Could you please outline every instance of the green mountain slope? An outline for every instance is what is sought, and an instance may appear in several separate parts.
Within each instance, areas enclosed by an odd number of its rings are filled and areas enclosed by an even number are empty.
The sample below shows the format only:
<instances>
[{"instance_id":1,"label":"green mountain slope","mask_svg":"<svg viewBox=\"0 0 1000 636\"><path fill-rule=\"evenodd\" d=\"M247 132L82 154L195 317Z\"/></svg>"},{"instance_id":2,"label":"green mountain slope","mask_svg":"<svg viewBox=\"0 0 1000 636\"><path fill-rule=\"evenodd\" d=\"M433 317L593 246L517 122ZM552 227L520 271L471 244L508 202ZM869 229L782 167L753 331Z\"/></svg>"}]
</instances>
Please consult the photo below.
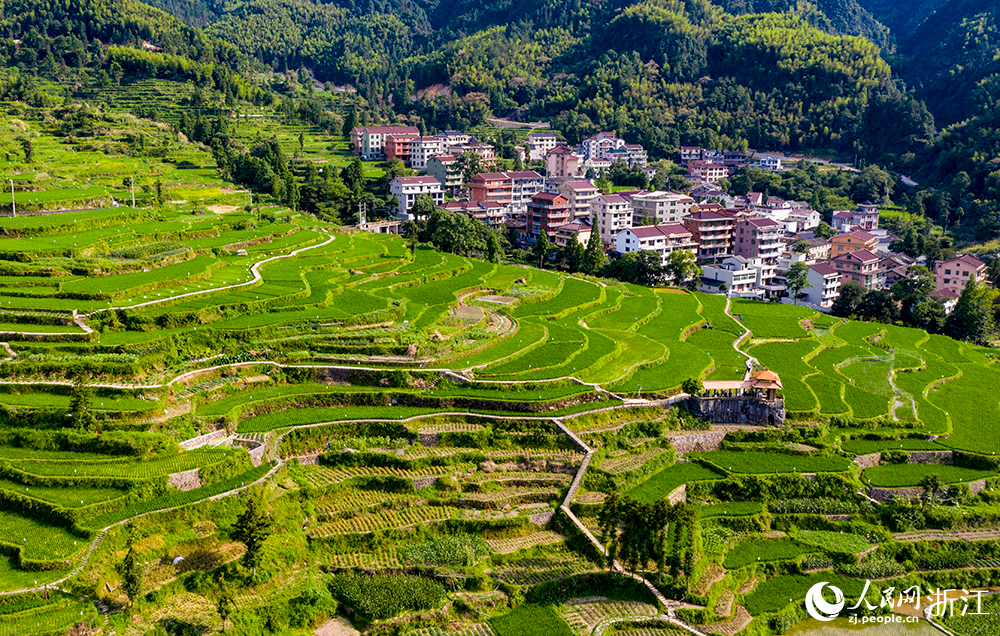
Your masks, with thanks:
<instances>
[{"instance_id":1,"label":"green mountain slope","mask_svg":"<svg viewBox=\"0 0 1000 636\"><path fill-rule=\"evenodd\" d=\"M737 14L776 12L792 12L800 16L814 26L831 33L866 37L884 49L892 49L896 41L889 28L882 24L857 0L814 0L814 2L803 2L799 0L712 0L730 13Z\"/></svg>"}]
</instances>

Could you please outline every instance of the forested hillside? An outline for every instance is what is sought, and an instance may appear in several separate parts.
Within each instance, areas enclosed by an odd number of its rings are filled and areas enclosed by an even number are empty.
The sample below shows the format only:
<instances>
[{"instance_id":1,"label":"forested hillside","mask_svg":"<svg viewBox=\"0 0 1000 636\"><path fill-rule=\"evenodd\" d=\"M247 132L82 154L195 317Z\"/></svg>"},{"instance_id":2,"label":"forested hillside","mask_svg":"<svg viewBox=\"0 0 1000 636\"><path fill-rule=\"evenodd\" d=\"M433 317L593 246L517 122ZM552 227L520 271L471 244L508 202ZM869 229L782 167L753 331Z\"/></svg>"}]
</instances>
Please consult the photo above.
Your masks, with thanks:
<instances>
[{"instance_id":1,"label":"forested hillside","mask_svg":"<svg viewBox=\"0 0 1000 636\"><path fill-rule=\"evenodd\" d=\"M882 24L857 0L815 0L811 2L804 2L800 0L712 0L728 12L735 14L778 12L794 12L814 26L828 32L836 34L864 36L884 49L891 50L895 44L895 37L886 26Z\"/></svg>"}]
</instances>

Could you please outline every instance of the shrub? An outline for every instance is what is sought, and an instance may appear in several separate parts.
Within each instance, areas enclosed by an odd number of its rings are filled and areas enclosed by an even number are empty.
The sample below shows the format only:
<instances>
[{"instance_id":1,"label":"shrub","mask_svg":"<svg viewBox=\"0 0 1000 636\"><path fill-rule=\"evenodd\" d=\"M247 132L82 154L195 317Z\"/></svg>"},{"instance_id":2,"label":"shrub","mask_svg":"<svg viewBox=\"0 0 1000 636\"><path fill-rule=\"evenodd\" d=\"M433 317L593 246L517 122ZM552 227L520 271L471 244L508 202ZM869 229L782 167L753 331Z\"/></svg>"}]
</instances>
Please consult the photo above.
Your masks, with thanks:
<instances>
[{"instance_id":1,"label":"shrub","mask_svg":"<svg viewBox=\"0 0 1000 636\"><path fill-rule=\"evenodd\" d=\"M401 550L400 555L402 560L411 563L426 565L456 566L460 567L473 565L490 552L488 545L479 537L465 534L453 536L446 536L434 541L408 546Z\"/></svg>"},{"instance_id":2,"label":"shrub","mask_svg":"<svg viewBox=\"0 0 1000 636\"><path fill-rule=\"evenodd\" d=\"M445 598L445 588L439 583L423 577L408 575L382 575L368 576L351 572L336 574L330 581L330 590L334 597L367 618L374 620L387 619L406 611L431 609L438 606Z\"/></svg>"}]
</instances>

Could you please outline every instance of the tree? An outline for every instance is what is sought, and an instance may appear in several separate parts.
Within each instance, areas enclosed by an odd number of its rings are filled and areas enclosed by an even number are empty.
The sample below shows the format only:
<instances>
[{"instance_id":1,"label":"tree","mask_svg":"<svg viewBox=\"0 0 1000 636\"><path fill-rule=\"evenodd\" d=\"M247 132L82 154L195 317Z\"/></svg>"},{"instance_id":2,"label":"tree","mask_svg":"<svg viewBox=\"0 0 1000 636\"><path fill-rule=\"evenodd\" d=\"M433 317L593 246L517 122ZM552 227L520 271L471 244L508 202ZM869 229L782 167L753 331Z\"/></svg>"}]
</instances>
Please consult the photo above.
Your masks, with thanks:
<instances>
[{"instance_id":1,"label":"tree","mask_svg":"<svg viewBox=\"0 0 1000 636\"><path fill-rule=\"evenodd\" d=\"M661 264L661 258L658 253L646 250L634 252L629 252L609 262L603 273L619 280L645 286L654 286L660 283L663 275L663 268Z\"/></svg>"},{"instance_id":2,"label":"tree","mask_svg":"<svg viewBox=\"0 0 1000 636\"><path fill-rule=\"evenodd\" d=\"M925 508L933 505L937 502L938 494L942 491L943 485L940 476L936 473L932 473L924 476L919 483L922 490L921 500Z\"/></svg>"},{"instance_id":3,"label":"tree","mask_svg":"<svg viewBox=\"0 0 1000 636\"><path fill-rule=\"evenodd\" d=\"M569 272L573 273L581 271L581 266L586 254L584 246L577 240L569 240L560 252L560 258L566 265Z\"/></svg>"},{"instance_id":4,"label":"tree","mask_svg":"<svg viewBox=\"0 0 1000 636\"><path fill-rule=\"evenodd\" d=\"M883 290L869 290L861 299L856 308L856 313L859 318L866 320L887 323L892 323L897 319L898 313L898 306L891 293L891 292Z\"/></svg>"},{"instance_id":5,"label":"tree","mask_svg":"<svg viewBox=\"0 0 1000 636\"><path fill-rule=\"evenodd\" d=\"M33 144L30 138L21 138L20 141L24 155L24 161L29 164L33 162Z\"/></svg>"},{"instance_id":6,"label":"tree","mask_svg":"<svg viewBox=\"0 0 1000 636\"><path fill-rule=\"evenodd\" d=\"M891 291L894 299L900 303L900 317L906 324L921 328L926 328L914 322L913 308L930 300L935 284L933 275L927 267L920 265L913 265L908 268L907 277L899 279L892 287Z\"/></svg>"},{"instance_id":7,"label":"tree","mask_svg":"<svg viewBox=\"0 0 1000 636\"><path fill-rule=\"evenodd\" d=\"M485 168L485 161L481 155L468 151L463 153L458 162L463 174L464 183L469 183L474 176L483 172Z\"/></svg>"},{"instance_id":8,"label":"tree","mask_svg":"<svg viewBox=\"0 0 1000 636\"><path fill-rule=\"evenodd\" d=\"M434 214L440 210L434 203L430 194L419 194L416 197L412 206L409 211L411 216L419 220L426 219L430 219ZM426 242L430 242L430 238L428 235Z\"/></svg>"},{"instance_id":9,"label":"tree","mask_svg":"<svg viewBox=\"0 0 1000 636\"><path fill-rule=\"evenodd\" d=\"M540 230L538 238L532 249L532 254L538 261L539 267L543 267L545 261L552 249L545 230Z\"/></svg>"},{"instance_id":10,"label":"tree","mask_svg":"<svg viewBox=\"0 0 1000 636\"><path fill-rule=\"evenodd\" d=\"M75 428L82 430L93 430L96 426L97 421L91 406L94 394L93 388L86 384L82 373L76 372L73 385L69 410L72 423Z\"/></svg>"},{"instance_id":11,"label":"tree","mask_svg":"<svg viewBox=\"0 0 1000 636\"><path fill-rule=\"evenodd\" d=\"M354 128L359 126L359 119L357 106L353 106L349 115L344 121L342 132L344 137L350 138L351 132Z\"/></svg>"},{"instance_id":12,"label":"tree","mask_svg":"<svg viewBox=\"0 0 1000 636\"><path fill-rule=\"evenodd\" d=\"M856 283L850 282L841 285L838 297L835 299L831 308L831 312L834 316L843 317L850 317L856 314L858 305L867 292L866 288Z\"/></svg>"},{"instance_id":13,"label":"tree","mask_svg":"<svg viewBox=\"0 0 1000 636\"><path fill-rule=\"evenodd\" d=\"M364 168L360 157L354 157L350 163L343 169L340 176L346 186L359 195L364 182Z\"/></svg>"},{"instance_id":14,"label":"tree","mask_svg":"<svg viewBox=\"0 0 1000 636\"><path fill-rule=\"evenodd\" d=\"M154 181L155 200L158 206L162 206L165 202L165 198L163 190L163 185L162 180L158 179Z\"/></svg>"},{"instance_id":15,"label":"tree","mask_svg":"<svg viewBox=\"0 0 1000 636\"><path fill-rule=\"evenodd\" d=\"M830 225L824 222L822 222L814 229L814 235L819 238L829 239L838 234L837 230Z\"/></svg>"},{"instance_id":16,"label":"tree","mask_svg":"<svg viewBox=\"0 0 1000 636\"><path fill-rule=\"evenodd\" d=\"M144 573L142 564L136 551L136 545L139 540L138 532L134 524L130 523L127 528L126 554L120 567L122 579L122 589L128 598L131 606L142 594Z\"/></svg>"},{"instance_id":17,"label":"tree","mask_svg":"<svg viewBox=\"0 0 1000 636\"><path fill-rule=\"evenodd\" d=\"M690 377L683 381L681 388L684 393L695 396L700 395L704 392L704 385L700 377Z\"/></svg>"},{"instance_id":18,"label":"tree","mask_svg":"<svg viewBox=\"0 0 1000 636\"><path fill-rule=\"evenodd\" d=\"M786 274L786 287L789 294L797 305L797 299L802 290L809 286L808 276L809 266L802 262L795 262L789 268Z\"/></svg>"},{"instance_id":19,"label":"tree","mask_svg":"<svg viewBox=\"0 0 1000 636\"><path fill-rule=\"evenodd\" d=\"M608 258L601 244L600 234L596 228L592 228L589 240L581 259L580 268L582 272L592 275L596 275L608 264Z\"/></svg>"},{"instance_id":20,"label":"tree","mask_svg":"<svg viewBox=\"0 0 1000 636\"><path fill-rule=\"evenodd\" d=\"M803 240L798 240L792 244L791 249L792 253L807 253L810 247L809 241Z\"/></svg>"},{"instance_id":21,"label":"tree","mask_svg":"<svg viewBox=\"0 0 1000 636\"><path fill-rule=\"evenodd\" d=\"M242 512L239 516L233 529L233 537L246 545L246 552L243 558L248 567L252 569L252 576L256 576L256 571L261 562L263 545L272 532L272 521L264 509L265 504L262 491L254 491L249 494Z\"/></svg>"},{"instance_id":22,"label":"tree","mask_svg":"<svg viewBox=\"0 0 1000 636\"><path fill-rule=\"evenodd\" d=\"M664 270L671 280L674 285L678 287L686 287L692 290L697 289L698 283L698 278L702 275L702 270L697 264L696 258L695 254L687 250L673 250L669 255Z\"/></svg>"},{"instance_id":23,"label":"tree","mask_svg":"<svg viewBox=\"0 0 1000 636\"><path fill-rule=\"evenodd\" d=\"M852 193L855 201L860 202L866 201L878 204L888 202L893 186L893 180L890 174L881 167L874 165L869 165L862 170L855 179Z\"/></svg>"},{"instance_id":24,"label":"tree","mask_svg":"<svg viewBox=\"0 0 1000 636\"><path fill-rule=\"evenodd\" d=\"M504 255L504 251L498 235L495 231L489 231L487 239L486 251L487 253L487 260L492 263L499 263Z\"/></svg>"},{"instance_id":25,"label":"tree","mask_svg":"<svg viewBox=\"0 0 1000 636\"><path fill-rule=\"evenodd\" d=\"M995 336L996 330L995 314L993 307L997 294L997 290L992 290L970 278L959 299L952 313L948 316L945 326L945 332L953 338L984 345L988 344L991 338Z\"/></svg>"},{"instance_id":26,"label":"tree","mask_svg":"<svg viewBox=\"0 0 1000 636\"><path fill-rule=\"evenodd\" d=\"M228 583L223 576L220 580L218 594L216 600L216 610L222 622L222 628L225 632L227 622L234 612L236 607L236 600L235 591L232 585Z\"/></svg>"}]
</instances>

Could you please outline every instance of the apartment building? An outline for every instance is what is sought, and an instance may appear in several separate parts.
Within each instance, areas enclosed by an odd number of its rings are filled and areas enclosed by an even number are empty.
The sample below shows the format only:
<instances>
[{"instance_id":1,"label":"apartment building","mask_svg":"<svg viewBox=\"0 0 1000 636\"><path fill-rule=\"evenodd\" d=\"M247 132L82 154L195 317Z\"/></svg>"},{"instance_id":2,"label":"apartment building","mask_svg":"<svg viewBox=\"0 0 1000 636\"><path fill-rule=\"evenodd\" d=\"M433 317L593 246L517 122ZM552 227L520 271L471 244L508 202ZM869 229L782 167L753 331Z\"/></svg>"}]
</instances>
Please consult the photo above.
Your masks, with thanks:
<instances>
[{"instance_id":1,"label":"apartment building","mask_svg":"<svg viewBox=\"0 0 1000 636\"><path fill-rule=\"evenodd\" d=\"M425 217L418 218L410 212L417 197L422 194L430 195L435 205L442 205L444 198L444 194L441 183L437 178L430 176L416 176L414 177L397 177L390 182L390 193L396 196L398 201L397 217L404 220L425 220Z\"/></svg>"},{"instance_id":2,"label":"apartment building","mask_svg":"<svg viewBox=\"0 0 1000 636\"><path fill-rule=\"evenodd\" d=\"M515 212L525 212L532 197L544 190L545 180L541 175L533 171L482 173L474 176L469 184L471 200L475 202L482 201L491 201L500 203Z\"/></svg>"},{"instance_id":3,"label":"apartment building","mask_svg":"<svg viewBox=\"0 0 1000 636\"><path fill-rule=\"evenodd\" d=\"M817 263L809 266L807 273L808 286L802 291L806 302L818 307L827 308L831 307L838 296L842 275L838 270L826 263Z\"/></svg>"},{"instance_id":4,"label":"apartment building","mask_svg":"<svg viewBox=\"0 0 1000 636\"><path fill-rule=\"evenodd\" d=\"M616 253L624 254L640 251L651 251L660 255L661 264L666 264L670 254L677 250L685 250L695 254L698 247L694 240L692 233L684 226L680 224L665 224L663 225L635 227L623 229L616 235L615 246Z\"/></svg>"},{"instance_id":5,"label":"apartment building","mask_svg":"<svg viewBox=\"0 0 1000 636\"><path fill-rule=\"evenodd\" d=\"M726 214L709 210L697 210L683 218L683 225L692 232L694 240L699 246L697 255L700 260L707 260L723 258L731 254L732 237L734 218Z\"/></svg>"},{"instance_id":6,"label":"apartment building","mask_svg":"<svg viewBox=\"0 0 1000 636\"><path fill-rule=\"evenodd\" d=\"M427 174L436 178L442 184L444 191L454 194L463 188L464 184L464 175L459 161L457 157L450 155L439 155L429 158L426 170Z\"/></svg>"},{"instance_id":7,"label":"apartment building","mask_svg":"<svg viewBox=\"0 0 1000 636\"><path fill-rule=\"evenodd\" d=\"M951 259L935 263L934 271L936 290L950 290L960 294L970 279L974 280L979 284L985 283L987 279L985 263L969 255L961 255Z\"/></svg>"},{"instance_id":8,"label":"apartment building","mask_svg":"<svg viewBox=\"0 0 1000 636\"><path fill-rule=\"evenodd\" d=\"M878 238L867 231L861 230L854 230L854 231L838 234L831 239L831 252L833 257L859 250L865 250L873 252L877 248L878 242Z\"/></svg>"},{"instance_id":9,"label":"apartment building","mask_svg":"<svg viewBox=\"0 0 1000 636\"><path fill-rule=\"evenodd\" d=\"M633 211L633 225L640 225L644 223L665 224L681 223L684 217L691 213L692 208L695 204L694 199L688 196L668 191L653 191L632 195L631 200Z\"/></svg>"},{"instance_id":10,"label":"apartment building","mask_svg":"<svg viewBox=\"0 0 1000 636\"><path fill-rule=\"evenodd\" d=\"M386 160L386 139L388 135L393 135L414 138L419 137L419 129L412 126L370 126L368 127L360 127L353 129L351 134L352 144L364 160Z\"/></svg>"},{"instance_id":11,"label":"apartment building","mask_svg":"<svg viewBox=\"0 0 1000 636\"><path fill-rule=\"evenodd\" d=\"M525 226L523 239L525 243L532 244L536 241L543 231L552 243L556 234L556 228L572 221L569 200L561 194L548 192L542 192L535 195L528 204L525 219Z\"/></svg>"},{"instance_id":12,"label":"apartment building","mask_svg":"<svg viewBox=\"0 0 1000 636\"><path fill-rule=\"evenodd\" d=\"M531 133L526 136L528 159L532 161L540 161L544 160L549 151L553 150L558 144L558 139L554 133Z\"/></svg>"},{"instance_id":13,"label":"apartment building","mask_svg":"<svg viewBox=\"0 0 1000 636\"><path fill-rule=\"evenodd\" d=\"M870 231L878 229L880 214L876 205L867 202L859 205L856 210L850 211L837 211L833 214L832 221L832 226L842 232L848 232L852 230L861 230Z\"/></svg>"},{"instance_id":14,"label":"apartment building","mask_svg":"<svg viewBox=\"0 0 1000 636\"><path fill-rule=\"evenodd\" d=\"M412 168L420 170L427 170L429 162L432 157L444 155L446 154L443 140L439 137L433 136L425 136L416 138L411 141L411 147L410 164Z\"/></svg>"},{"instance_id":15,"label":"apartment building","mask_svg":"<svg viewBox=\"0 0 1000 636\"><path fill-rule=\"evenodd\" d=\"M586 246L590 239L593 229L589 223L583 222L571 222L555 228L554 244L558 247L565 247L575 241L580 244Z\"/></svg>"},{"instance_id":16,"label":"apartment building","mask_svg":"<svg viewBox=\"0 0 1000 636\"><path fill-rule=\"evenodd\" d=\"M828 262L841 276L842 283L850 282L861 285L867 289L874 290L883 288L883 274L879 266L880 260L876 254L864 249L837 254Z\"/></svg>"},{"instance_id":17,"label":"apartment building","mask_svg":"<svg viewBox=\"0 0 1000 636\"><path fill-rule=\"evenodd\" d=\"M546 176L550 179L556 178L561 179L573 178L578 176L580 170L581 158L577 155L566 145L558 145L554 149L550 150L546 156Z\"/></svg>"},{"instance_id":18,"label":"apartment building","mask_svg":"<svg viewBox=\"0 0 1000 636\"><path fill-rule=\"evenodd\" d=\"M573 180L566 181L556 186L556 192L566 197L569 202L573 220L590 219L590 203L600 195L600 193L596 186L591 182L586 180Z\"/></svg>"},{"instance_id":19,"label":"apartment building","mask_svg":"<svg viewBox=\"0 0 1000 636\"><path fill-rule=\"evenodd\" d=\"M618 233L625 229L633 227L633 209L628 198L617 194L602 194L590 202L592 224L597 228L603 246L613 246L616 242Z\"/></svg>"}]
</instances>

